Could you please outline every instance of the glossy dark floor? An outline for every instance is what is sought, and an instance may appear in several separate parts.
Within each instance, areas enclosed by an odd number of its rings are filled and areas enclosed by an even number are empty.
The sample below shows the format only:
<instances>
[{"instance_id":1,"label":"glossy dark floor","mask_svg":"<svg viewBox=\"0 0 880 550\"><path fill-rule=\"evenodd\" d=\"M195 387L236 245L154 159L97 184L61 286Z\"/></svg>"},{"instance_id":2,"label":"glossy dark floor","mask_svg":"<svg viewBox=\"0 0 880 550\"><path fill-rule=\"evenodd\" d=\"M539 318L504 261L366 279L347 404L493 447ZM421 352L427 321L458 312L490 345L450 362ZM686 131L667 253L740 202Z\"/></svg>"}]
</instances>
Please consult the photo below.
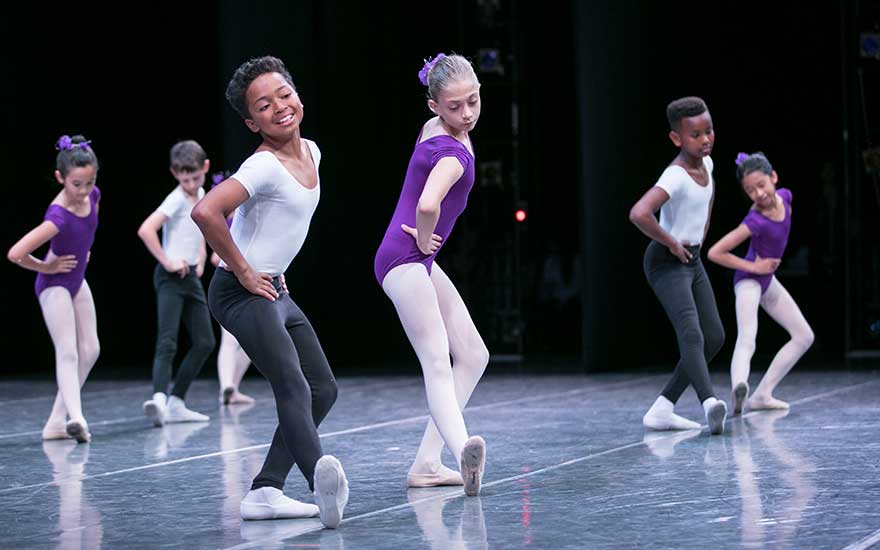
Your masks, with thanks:
<instances>
[{"instance_id":1,"label":"glossy dark floor","mask_svg":"<svg viewBox=\"0 0 880 550\"><path fill-rule=\"evenodd\" d=\"M723 436L709 436L707 431L645 433L640 419L669 376L634 372L585 376L490 375L478 386L466 415L470 432L485 437L489 452L482 496L470 499L458 488L406 490L405 476L427 419L422 380L417 377L342 377L338 402L321 429L324 451L340 458L350 481L351 497L339 530L323 530L318 520L241 522L238 505L261 463L277 419L267 383L258 377L247 378L241 389L257 398L255 406L218 407L216 382L197 380L189 394L188 406L211 416L210 423L153 427L141 414L141 403L150 393L147 381L88 382L83 399L94 441L79 446L71 441L41 441L39 431L51 407L52 382L4 382L0 399L0 546L11 548L330 548L334 549L573 548L774 548L867 548L880 542L880 375L873 369L792 372L776 393L792 405L791 411L757 412L728 420ZM312 501L298 470L292 471L284 492L297 499ZM705 422L695 396L689 389L677 409L682 415ZM718 375L713 381L720 396L728 397L727 379Z\"/></svg>"}]
</instances>

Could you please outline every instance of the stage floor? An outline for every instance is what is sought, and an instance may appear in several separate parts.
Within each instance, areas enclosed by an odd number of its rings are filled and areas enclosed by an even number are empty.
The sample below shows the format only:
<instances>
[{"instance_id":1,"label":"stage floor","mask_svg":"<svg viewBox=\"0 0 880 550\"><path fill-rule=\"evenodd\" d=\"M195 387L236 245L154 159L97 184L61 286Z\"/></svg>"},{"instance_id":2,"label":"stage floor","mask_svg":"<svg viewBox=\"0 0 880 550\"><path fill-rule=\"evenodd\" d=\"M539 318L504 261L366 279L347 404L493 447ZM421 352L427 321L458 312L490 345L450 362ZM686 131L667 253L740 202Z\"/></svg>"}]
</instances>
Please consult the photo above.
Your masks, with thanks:
<instances>
[{"instance_id":1,"label":"stage floor","mask_svg":"<svg viewBox=\"0 0 880 550\"><path fill-rule=\"evenodd\" d=\"M261 464L277 420L269 385L259 377L247 377L241 390L257 398L255 406L218 407L216 382L202 378L192 386L187 405L212 417L209 423L154 427L141 415L141 404L151 391L147 380L87 382L83 400L94 441L80 446L71 441L41 441L39 431L51 407L54 385L51 381L8 381L0 389L0 547L76 549L109 548L296 548L365 549L546 548L550 549L661 548L864 549L880 543L880 373L870 369L794 370L776 393L793 405L790 411L756 412L728 419L723 436L709 436L707 431L645 432L640 420L670 375L635 372L575 376L498 374L508 368L500 364L479 385L465 414L469 430L487 440L488 458L481 497L468 499L459 488L406 490L405 477L426 422L426 402L420 376L342 376L338 402L320 429L324 451L341 459L350 483L350 500L340 529L324 530L318 519L241 522L238 505ZM303 476L294 468L284 490L289 496L311 502ZM680 414L705 423L694 393L688 389L679 406ZM716 389L729 403L728 378L712 376ZM448 452L443 461L454 467Z\"/></svg>"}]
</instances>

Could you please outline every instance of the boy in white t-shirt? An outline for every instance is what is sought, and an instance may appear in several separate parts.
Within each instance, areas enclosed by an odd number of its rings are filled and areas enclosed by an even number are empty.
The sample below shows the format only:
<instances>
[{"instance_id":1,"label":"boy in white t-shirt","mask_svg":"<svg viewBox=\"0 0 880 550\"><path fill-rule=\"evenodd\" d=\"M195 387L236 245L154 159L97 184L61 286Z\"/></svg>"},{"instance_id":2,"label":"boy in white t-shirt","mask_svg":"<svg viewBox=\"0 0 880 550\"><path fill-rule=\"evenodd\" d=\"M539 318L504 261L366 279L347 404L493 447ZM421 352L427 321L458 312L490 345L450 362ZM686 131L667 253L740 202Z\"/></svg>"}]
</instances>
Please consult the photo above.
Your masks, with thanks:
<instances>
[{"instance_id":1,"label":"boy in white t-shirt","mask_svg":"<svg viewBox=\"0 0 880 550\"><path fill-rule=\"evenodd\" d=\"M714 198L713 164L710 156L715 138L711 115L703 100L696 97L684 97L671 102L666 109L670 127L669 138L680 151L657 181L631 209L630 219L643 233L652 239L644 255L644 271L648 281L674 327L681 357L669 383L643 418L644 427L656 430L683 430L701 428L699 424L675 414L672 409L689 384L693 386L703 407L710 433L722 434L727 411L726 404L716 398L708 372L708 362L717 354L724 342L724 332L711 285L700 258L700 248L707 232ZM655 215L657 209L661 211L659 223Z\"/></svg>"},{"instance_id":2,"label":"boy in white t-shirt","mask_svg":"<svg viewBox=\"0 0 880 550\"><path fill-rule=\"evenodd\" d=\"M177 422L208 422L209 417L186 408L184 398L190 384L196 378L215 345L215 341L206 297L200 278L203 274L206 258L205 239L191 217L192 208L205 194L203 187L210 163L203 148L192 139L175 144L171 150L171 173L179 183L155 211L141 225L137 233L158 263L152 276L157 297L158 333L152 372L154 391L152 398L144 403L143 410L156 426ZM172 378L172 365L177 349L177 338L181 320L187 329L192 345L181 362L170 395L166 394ZM157 236L162 229L162 242Z\"/></svg>"},{"instance_id":3,"label":"boy in white t-shirt","mask_svg":"<svg viewBox=\"0 0 880 550\"><path fill-rule=\"evenodd\" d=\"M281 59L269 56L247 60L234 72L225 95L234 109L241 115L247 128L261 137L262 143L231 177L218 184L193 208L192 217L221 259L207 291L212 315L235 337L273 388L279 423L262 468L240 506L242 520L308 518L318 514L327 528L339 527L348 498L348 482L339 459L324 453L317 429L337 399L338 385L314 329L286 290L282 277L303 245L320 196L319 164L322 156L316 143L301 136L299 128L305 111L290 74ZM286 496L282 490L292 466L297 465L314 494L315 506ZM227 226L227 218L235 211L231 227Z\"/></svg>"}]
</instances>

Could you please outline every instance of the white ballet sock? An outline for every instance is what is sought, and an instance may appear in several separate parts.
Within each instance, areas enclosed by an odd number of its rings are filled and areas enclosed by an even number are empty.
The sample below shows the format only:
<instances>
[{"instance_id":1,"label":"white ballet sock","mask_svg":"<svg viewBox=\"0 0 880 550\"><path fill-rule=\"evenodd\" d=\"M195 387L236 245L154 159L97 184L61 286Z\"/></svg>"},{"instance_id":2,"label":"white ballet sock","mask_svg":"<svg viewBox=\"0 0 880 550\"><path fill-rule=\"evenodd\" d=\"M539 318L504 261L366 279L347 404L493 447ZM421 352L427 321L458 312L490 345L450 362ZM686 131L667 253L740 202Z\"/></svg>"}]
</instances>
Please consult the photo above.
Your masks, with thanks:
<instances>
[{"instance_id":1,"label":"white ballet sock","mask_svg":"<svg viewBox=\"0 0 880 550\"><path fill-rule=\"evenodd\" d=\"M262 487L258 489L249 491L240 504L240 516L244 520L293 519L314 517L319 514L319 509L316 505L301 502L285 496L280 489L272 487Z\"/></svg>"},{"instance_id":2,"label":"white ballet sock","mask_svg":"<svg viewBox=\"0 0 880 550\"><path fill-rule=\"evenodd\" d=\"M714 397L709 397L702 403L706 417L710 433L715 435L723 433L724 425L727 413L727 407L725 402L721 401Z\"/></svg>"},{"instance_id":3,"label":"white ballet sock","mask_svg":"<svg viewBox=\"0 0 880 550\"><path fill-rule=\"evenodd\" d=\"M161 392L157 392L153 394L152 399L143 403L143 410L146 416L151 419L155 426L159 427L165 424L167 413L167 403L166 394Z\"/></svg>"},{"instance_id":4,"label":"white ballet sock","mask_svg":"<svg viewBox=\"0 0 880 550\"><path fill-rule=\"evenodd\" d=\"M687 419L674 413L674 404L665 397L661 395L657 399L647 413L643 416L643 425L648 428L661 431L670 430L679 430L700 429L700 424Z\"/></svg>"},{"instance_id":5,"label":"white ballet sock","mask_svg":"<svg viewBox=\"0 0 880 550\"><path fill-rule=\"evenodd\" d=\"M206 422L210 420L208 416L191 410L186 407L183 400L173 395L168 398L166 423L187 422Z\"/></svg>"}]
</instances>

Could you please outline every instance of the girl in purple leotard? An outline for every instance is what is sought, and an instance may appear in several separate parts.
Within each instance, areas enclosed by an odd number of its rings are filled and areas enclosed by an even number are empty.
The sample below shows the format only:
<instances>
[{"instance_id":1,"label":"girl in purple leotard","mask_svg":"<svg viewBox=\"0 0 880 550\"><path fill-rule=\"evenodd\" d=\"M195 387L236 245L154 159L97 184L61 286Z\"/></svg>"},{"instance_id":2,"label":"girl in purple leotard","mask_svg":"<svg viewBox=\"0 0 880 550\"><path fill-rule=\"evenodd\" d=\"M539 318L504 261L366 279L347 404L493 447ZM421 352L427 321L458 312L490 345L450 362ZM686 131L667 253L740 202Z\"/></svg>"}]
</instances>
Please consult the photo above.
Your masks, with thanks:
<instances>
[{"instance_id":1,"label":"girl in purple leotard","mask_svg":"<svg viewBox=\"0 0 880 550\"><path fill-rule=\"evenodd\" d=\"M80 389L99 355L99 344L96 327L96 312L90 288L84 277L98 222L98 209L101 193L95 185L99 162L84 136L62 136L55 145L58 150L55 178L63 187L47 209L43 222L20 239L8 252L8 259L24 268L37 272L35 290L55 349L57 378L59 389L50 415L42 431L43 439L75 438L79 443L88 442L91 436L81 408ZM51 245L42 261L31 254L47 242Z\"/></svg>"},{"instance_id":2,"label":"girl in purple leotard","mask_svg":"<svg viewBox=\"0 0 880 550\"><path fill-rule=\"evenodd\" d=\"M792 211L792 194L789 189L777 188L778 176L763 153L750 154L740 153L737 158L737 177L746 193L754 204L740 225L724 237L709 250L708 258L714 262L735 270L734 284L738 333L731 365L731 379L734 414L740 414L749 392L748 379L751 359L755 349L759 305L790 334L791 340L782 347L772 361L765 375L748 402L749 409L787 409L789 404L772 396L773 390L814 341L813 332L794 300L774 275L783 255L790 232ZM751 239L746 258L735 257L731 251L747 239Z\"/></svg>"},{"instance_id":3,"label":"girl in purple leotard","mask_svg":"<svg viewBox=\"0 0 880 550\"><path fill-rule=\"evenodd\" d=\"M427 398L431 417L407 480L410 487L464 484L466 495L479 494L486 452L485 442L479 436L469 437L461 412L488 363L488 351L454 285L435 261L436 255L449 235L458 216L463 212L474 181L474 153L469 133L475 126L480 114L480 84L469 62L461 56L441 54L427 62L419 74L420 79L428 88L428 107L436 115L423 125L412 154L399 200L374 260L374 271L378 282L393 303L409 340L418 356L424 375ZM444 442L459 463L460 473L445 467L440 461Z\"/></svg>"}]
</instances>

